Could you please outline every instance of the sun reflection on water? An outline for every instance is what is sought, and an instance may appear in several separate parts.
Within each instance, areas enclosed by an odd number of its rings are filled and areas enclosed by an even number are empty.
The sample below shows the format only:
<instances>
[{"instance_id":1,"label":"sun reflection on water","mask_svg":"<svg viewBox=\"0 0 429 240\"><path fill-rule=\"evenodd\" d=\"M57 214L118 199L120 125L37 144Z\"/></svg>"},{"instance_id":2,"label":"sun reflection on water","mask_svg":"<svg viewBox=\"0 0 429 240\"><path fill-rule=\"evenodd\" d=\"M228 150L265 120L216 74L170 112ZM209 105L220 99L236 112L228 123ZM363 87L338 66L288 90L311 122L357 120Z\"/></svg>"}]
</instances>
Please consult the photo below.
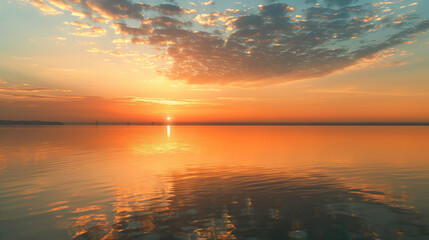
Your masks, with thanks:
<instances>
[{"instance_id":1,"label":"sun reflection on water","mask_svg":"<svg viewBox=\"0 0 429 240\"><path fill-rule=\"evenodd\" d=\"M167 125L167 135L169 139L171 135L171 126L169 125Z\"/></svg>"}]
</instances>

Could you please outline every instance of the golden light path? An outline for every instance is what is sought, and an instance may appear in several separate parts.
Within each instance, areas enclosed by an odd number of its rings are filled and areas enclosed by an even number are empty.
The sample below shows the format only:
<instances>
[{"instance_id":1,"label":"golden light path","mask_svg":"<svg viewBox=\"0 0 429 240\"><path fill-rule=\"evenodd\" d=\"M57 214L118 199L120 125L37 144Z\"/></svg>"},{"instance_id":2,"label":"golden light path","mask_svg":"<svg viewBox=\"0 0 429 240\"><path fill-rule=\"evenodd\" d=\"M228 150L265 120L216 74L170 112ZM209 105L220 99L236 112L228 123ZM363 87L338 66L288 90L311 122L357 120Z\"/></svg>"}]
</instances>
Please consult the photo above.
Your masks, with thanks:
<instances>
[{"instance_id":1,"label":"golden light path","mask_svg":"<svg viewBox=\"0 0 429 240\"><path fill-rule=\"evenodd\" d=\"M171 127L168 123L167 128L167 134L168 138L170 138L171 132ZM166 118L167 122L170 122L172 118L170 117L168 117Z\"/></svg>"},{"instance_id":2,"label":"golden light path","mask_svg":"<svg viewBox=\"0 0 429 240\"><path fill-rule=\"evenodd\" d=\"M171 126L169 125L167 125L167 134L168 138L170 138L171 132Z\"/></svg>"}]
</instances>

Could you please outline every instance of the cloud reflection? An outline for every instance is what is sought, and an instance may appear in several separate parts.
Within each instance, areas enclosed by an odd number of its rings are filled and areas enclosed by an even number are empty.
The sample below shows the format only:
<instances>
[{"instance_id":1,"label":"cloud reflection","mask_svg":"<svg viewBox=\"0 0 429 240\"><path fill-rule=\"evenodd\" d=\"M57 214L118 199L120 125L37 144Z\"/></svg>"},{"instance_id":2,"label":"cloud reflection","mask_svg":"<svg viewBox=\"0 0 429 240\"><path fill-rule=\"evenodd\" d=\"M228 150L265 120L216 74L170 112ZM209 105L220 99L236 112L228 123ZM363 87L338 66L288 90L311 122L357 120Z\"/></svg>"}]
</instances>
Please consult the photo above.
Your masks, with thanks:
<instances>
[{"instance_id":1,"label":"cloud reflection","mask_svg":"<svg viewBox=\"0 0 429 240\"><path fill-rule=\"evenodd\" d=\"M117 199L114 223L108 226L100 225L89 228L73 239L128 239L132 238L177 239L245 239L251 237L262 239L316 239L345 239L349 236L354 236L358 239L375 239L376 237L393 239L404 236L429 237L428 233L413 222L421 216L413 209L393 205L388 201L380 201L376 196L384 193L371 193L361 189L349 189L334 178L330 178L319 174L295 175L268 169L202 169L198 168L173 173L168 177L169 187L163 190L159 190L139 192L138 187L122 188L116 190Z\"/></svg>"}]
</instances>

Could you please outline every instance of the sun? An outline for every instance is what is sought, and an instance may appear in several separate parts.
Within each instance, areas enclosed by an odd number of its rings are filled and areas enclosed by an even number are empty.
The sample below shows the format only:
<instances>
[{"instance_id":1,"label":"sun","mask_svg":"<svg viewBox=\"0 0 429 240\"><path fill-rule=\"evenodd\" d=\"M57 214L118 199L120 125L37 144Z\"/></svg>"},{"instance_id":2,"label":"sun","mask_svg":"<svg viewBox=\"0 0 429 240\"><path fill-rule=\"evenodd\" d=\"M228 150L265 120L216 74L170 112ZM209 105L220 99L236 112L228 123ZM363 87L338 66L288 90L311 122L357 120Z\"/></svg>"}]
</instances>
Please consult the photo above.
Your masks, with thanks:
<instances>
[{"instance_id":1,"label":"sun","mask_svg":"<svg viewBox=\"0 0 429 240\"><path fill-rule=\"evenodd\" d=\"M167 117L166 120L169 121L171 120L171 117Z\"/></svg>"}]
</instances>

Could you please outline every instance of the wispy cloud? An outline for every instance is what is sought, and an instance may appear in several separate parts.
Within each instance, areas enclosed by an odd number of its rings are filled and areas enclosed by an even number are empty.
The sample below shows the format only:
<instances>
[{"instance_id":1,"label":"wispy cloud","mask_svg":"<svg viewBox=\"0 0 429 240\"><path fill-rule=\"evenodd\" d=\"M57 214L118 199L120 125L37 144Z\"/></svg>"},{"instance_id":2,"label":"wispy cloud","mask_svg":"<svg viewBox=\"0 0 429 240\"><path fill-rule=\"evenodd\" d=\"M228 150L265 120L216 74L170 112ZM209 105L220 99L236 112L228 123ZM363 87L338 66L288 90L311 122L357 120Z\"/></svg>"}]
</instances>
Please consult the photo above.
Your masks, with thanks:
<instances>
[{"instance_id":1,"label":"wispy cloud","mask_svg":"<svg viewBox=\"0 0 429 240\"><path fill-rule=\"evenodd\" d=\"M46 68L46 70L52 71L67 72L76 72L77 70L78 69L66 68Z\"/></svg>"},{"instance_id":2,"label":"wispy cloud","mask_svg":"<svg viewBox=\"0 0 429 240\"><path fill-rule=\"evenodd\" d=\"M308 90L308 92L317 93L324 93L333 94L331 93L338 94L347 94L366 95L371 95L388 96L401 97L418 96L422 94L413 92L397 91L367 91L359 89L356 87L353 86L344 88L324 89L314 89Z\"/></svg>"},{"instance_id":3,"label":"wispy cloud","mask_svg":"<svg viewBox=\"0 0 429 240\"><path fill-rule=\"evenodd\" d=\"M211 88L193 88L190 90L195 91L221 91L221 89Z\"/></svg>"},{"instance_id":4,"label":"wispy cloud","mask_svg":"<svg viewBox=\"0 0 429 240\"><path fill-rule=\"evenodd\" d=\"M73 98L74 99L78 98L78 96L73 96L69 95L70 90L49 88L32 87L31 85L25 83L21 84L15 84L0 80L0 99L5 99L17 101L23 100L27 100L36 99L44 101L49 100L55 100L53 101L60 100L69 99Z\"/></svg>"},{"instance_id":5,"label":"wispy cloud","mask_svg":"<svg viewBox=\"0 0 429 240\"><path fill-rule=\"evenodd\" d=\"M0 99L6 99L14 101L35 101L33 100L40 101L70 101L79 99L83 99L85 97L80 96L68 95L59 95L39 94L26 94L6 93L0 92Z\"/></svg>"},{"instance_id":6,"label":"wispy cloud","mask_svg":"<svg viewBox=\"0 0 429 240\"><path fill-rule=\"evenodd\" d=\"M209 6L207 5L214 5L215 4L213 0L209 1L200 3L203 5Z\"/></svg>"},{"instance_id":7,"label":"wispy cloud","mask_svg":"<svg viewBox=\"0 0 429 240\"><path fill-rule=\"evenodd\" d=\"M34 6L41 10L44 14L49 15L55 15L62 14L64 13L60 11L47 4L45 1L41 0L26 0L29 2Z\"/></svg>"},{"instance_id":8,"label":"wispy cloud","mask_svg":"<svg viewBox=\"0 0 429 240\"><path fill-rule=\"evenodd\" d=\"M27 84L11 84L0 79L0 99L6 99L16 101L34 101L32 100L41 101L73 101L91 98L102 99L119 103L123 102L134 103L151 104L172 106L185 105L207 105L212 103L203 99L181 99L161 98L139 97L134 96L118 97L113 97L109 98L96 96L79 96L70 94L71 90L32 87Z\"/></svg>"},{"instance_id":9,"label":"wispy cloud","mask_svg":"<svg viewBox=\"0 0 429 240\"><path fill-rule=\"evenodd\" d=\"M210 103L203 101L205 100L197 99L174 99L158 98L154 98L134 97L126 97L123 101L136 102L151 103L165 105L173 105L171 106L178 105L195 105L208 104Z\"/></svg>"},{"instance_id":10,"label":"wispy cloud","mask_svg":"<svg viewBox=\"0 0 429 240\"><path fill-rule=\"evenodd\" d=\"M219 97L216 99L220 100L224 100L239 101L255 101L256 99L257 98L249 97Z\"/></svg>"},{"instance_id":11,"label":"wispy cloud","mask_svg":"<svg viewBox=\"0 0 429 240\"><path fill-rule=\"evenodd\" d=\"M106 30L104 28L98 27L93 27L93 28L85 30L81 30L77 32L71 33L72 35L79 36L95 37L99 37L104 35L106 34Z\"/></svg>"},{"instance_id":12,"label":"wispy cloud","mask_svg":"<svg viewBox=\"0 0 429 240\"><path fill-rule=\"evenodd\" d=\"M22 88L4 87L0 86L0 92L12 92L16 93L20 92L24 93L33 92L70 92L69 90L57 89L39 88Z\"/></svg>"},{"instance_id":13,"label":"wispy cloud","mask_svg":"<svg viewBox=\"0 0 429 240\"><path fill-rule=\"evenodd\" d=\"M98 37L102 36L106 34L106 30L105 29L101 27L97 27L93 26L86 22L83 22L74 21L70 22L64 22L64 24L73 26L75 27L77 31L73 33L70 34L72 35L79 36Z\"/></svg>"}]
</instances>

